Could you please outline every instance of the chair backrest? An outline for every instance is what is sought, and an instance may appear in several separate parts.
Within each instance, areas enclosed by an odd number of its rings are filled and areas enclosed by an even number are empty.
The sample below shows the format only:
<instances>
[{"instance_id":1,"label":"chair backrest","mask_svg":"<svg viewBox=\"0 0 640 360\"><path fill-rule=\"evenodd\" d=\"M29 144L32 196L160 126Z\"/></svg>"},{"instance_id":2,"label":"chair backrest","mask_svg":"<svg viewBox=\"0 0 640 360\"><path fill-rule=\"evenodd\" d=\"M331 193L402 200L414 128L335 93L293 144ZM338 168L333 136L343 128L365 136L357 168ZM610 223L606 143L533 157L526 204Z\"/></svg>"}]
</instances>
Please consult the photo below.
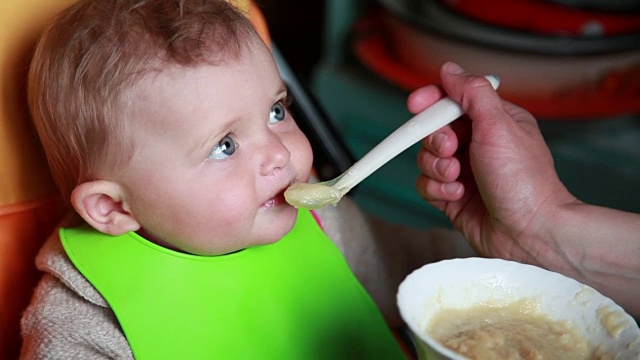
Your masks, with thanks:
<instances>
[{"instance_id":1,"label":"chair backrest","mask_svg":"<svg viewBox=\"0 0 640 360\"><path fill-rule=\"evenodd\" d=\"M63 205L48 169L44 155L29 118L26 96L26 78L35 43L45 24L58 12L77 0L3 0L0 6L0 359L16 359L19 352L20 345L19 320L32 295L32 291L40 275L34 264L34 258L39 248L63 215ZM253 23L264 40L270 45L270 39L266 22L257 6L248 0L230 0L249 13Z\"/></svg>"},{"instance_id":2,"label":"chair backrest","mask_svg":"<svg viewBox=\"0 0 640 360\"><path fill-rule=\"evenodd\" d=\"M31 296L32 290L39 276L33 261L35 254L45 238L52 230L62 214L62 203L59 199L40 146L29 119L26 98L26 75L34 46L43 26L55 13L75 0L46 1L42 0L4 0L0 8L0 177L0 355L8 359L17 357L20 342L19 319Z\"/></svg>"}]
</instances>

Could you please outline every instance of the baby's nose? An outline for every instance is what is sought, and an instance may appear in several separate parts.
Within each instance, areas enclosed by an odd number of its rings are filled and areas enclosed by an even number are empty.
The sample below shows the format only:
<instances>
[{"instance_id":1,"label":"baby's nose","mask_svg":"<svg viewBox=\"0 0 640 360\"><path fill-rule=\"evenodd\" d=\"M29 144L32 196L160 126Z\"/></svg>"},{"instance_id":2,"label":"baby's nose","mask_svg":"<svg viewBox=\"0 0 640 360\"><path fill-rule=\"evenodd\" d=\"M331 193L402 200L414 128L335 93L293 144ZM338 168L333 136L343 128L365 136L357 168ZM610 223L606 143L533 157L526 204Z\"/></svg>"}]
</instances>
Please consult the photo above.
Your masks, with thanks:
<instances>
[{"instance_id":1,"label":"baby's nose","mask_svg":"<svg viewBox=\"0 0 640 360\"><path fill-rule=\"evenodd\" d=\"M260 166L260 170L262 175L267 175L271 174L274 170L283 168L287 165L291 157L291 154L287 148L282 142L278 141L270 141L268 145L264 149Z\"/></svg>"}]
</instances>

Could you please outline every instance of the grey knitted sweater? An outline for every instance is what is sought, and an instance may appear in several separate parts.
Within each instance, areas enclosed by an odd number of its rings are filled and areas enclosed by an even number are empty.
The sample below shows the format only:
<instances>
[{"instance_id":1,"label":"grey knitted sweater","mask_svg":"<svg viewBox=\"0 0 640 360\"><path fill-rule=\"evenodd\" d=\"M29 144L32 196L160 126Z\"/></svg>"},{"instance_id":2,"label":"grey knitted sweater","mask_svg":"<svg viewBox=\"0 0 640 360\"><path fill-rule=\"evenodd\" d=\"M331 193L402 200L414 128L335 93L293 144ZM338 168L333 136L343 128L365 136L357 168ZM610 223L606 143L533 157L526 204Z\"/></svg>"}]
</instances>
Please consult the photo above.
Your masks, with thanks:
<instances>
[{"instance_id":1,"label":"grey knitted sweater","mask_svg":"<svg viewBox=\"0 0 640 360\"><path fill-rule=\"evenodd\" d=\"M21 322L23 341L21 359L133 359L131 350L114 314L102 296L77 270L66 255L56 231L47 241L36 258L36 266L44 274L34 293L31 303L25 312ZM412 270L425 263L444 258L471 255L470 250L460 235L454 231L441 229L428 232L419 232L367 218L346 198L336 207L329 206L316 211L326 233L342 251L351 268L379 306L391 326L399 326L401 322L395 304L395 294L400 281Z\"/></svg>"}]
</instances>

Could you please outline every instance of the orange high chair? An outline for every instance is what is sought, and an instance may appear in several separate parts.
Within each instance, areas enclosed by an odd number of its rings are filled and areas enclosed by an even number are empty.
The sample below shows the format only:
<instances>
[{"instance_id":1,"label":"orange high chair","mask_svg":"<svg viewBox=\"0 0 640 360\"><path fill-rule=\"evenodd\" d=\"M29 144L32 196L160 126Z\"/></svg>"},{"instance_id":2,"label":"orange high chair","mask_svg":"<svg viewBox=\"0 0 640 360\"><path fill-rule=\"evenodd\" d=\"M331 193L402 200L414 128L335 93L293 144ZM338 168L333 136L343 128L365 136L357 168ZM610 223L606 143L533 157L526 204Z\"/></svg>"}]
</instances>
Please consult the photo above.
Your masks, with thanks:
<instances>
[{"instance_id":1,"label":"orange high chair","mask_svg":"<svg viewBox=\"0 0 640 360\"><path fill-rule=\"evenodd\" d=\"M40 276L34 265L34 259L39 248L63 215L64 207L48 169L46 160L29 118L26 96L26 81L29 63L35 43L45 23L59 11L76 0L47 1L41 0L4 0L0 9L0 23L2 27L0 34L0 359L13 359L18 357L20 346L19 320L32 295L32 291ZM297 81L295 76L271 41L266 21L257 6L250 0L232 0L240 7L247 11L260 34L273 51L283 78L289 87L294 99L293 112L308 113L306 117L296 114L301 127L309 136L317 158L318 175L322 178L330 178L347 169L353 161L344 144L338 139L335 131L309 95L304 86Z\"/></svg>"},{"instance_id":2,"label":"orange high chair","mask_svg":"<svg viewBox=\"0 0 640 360\"><path fill-rule=\"evenodd\" d=\"M39 277L34 264L34 258L40 246L62 215L63 204L58 197L56 188L48 170L47 163L29 119L26 97L26 78L33 47L45 22L73 0L54 1L32 0L10 0L3 2L0 20L3 29L0 33L0 357L9 359L17 356L20 343L19 319L31 296L32 290Z\"/></svg>"}]
</instances>

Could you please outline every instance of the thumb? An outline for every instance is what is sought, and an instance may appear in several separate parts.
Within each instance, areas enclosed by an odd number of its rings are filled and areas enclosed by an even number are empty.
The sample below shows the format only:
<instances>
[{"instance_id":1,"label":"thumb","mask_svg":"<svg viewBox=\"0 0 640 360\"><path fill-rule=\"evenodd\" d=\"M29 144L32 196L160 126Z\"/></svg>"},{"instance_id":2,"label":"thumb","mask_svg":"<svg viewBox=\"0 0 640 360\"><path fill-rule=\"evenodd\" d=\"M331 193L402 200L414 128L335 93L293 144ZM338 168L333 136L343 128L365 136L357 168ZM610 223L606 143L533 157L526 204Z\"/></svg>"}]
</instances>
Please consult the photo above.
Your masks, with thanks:
<instances>
[{"instance_id":1,"label":"thumb","mask_svg":"<svg viewBox=\"0 0 640 360\"><path fill-rule=\"evenodd\" d=\"M473 123L473 128L481 131L484 129L495 129L496 126L504 125L506 119L512 119L505 111L503 101L486 78L469 74L457 64L452 62L446 62L441 69L441 73L442 85L449 97L460 104Z\"/></svg>"}]
</instances>

